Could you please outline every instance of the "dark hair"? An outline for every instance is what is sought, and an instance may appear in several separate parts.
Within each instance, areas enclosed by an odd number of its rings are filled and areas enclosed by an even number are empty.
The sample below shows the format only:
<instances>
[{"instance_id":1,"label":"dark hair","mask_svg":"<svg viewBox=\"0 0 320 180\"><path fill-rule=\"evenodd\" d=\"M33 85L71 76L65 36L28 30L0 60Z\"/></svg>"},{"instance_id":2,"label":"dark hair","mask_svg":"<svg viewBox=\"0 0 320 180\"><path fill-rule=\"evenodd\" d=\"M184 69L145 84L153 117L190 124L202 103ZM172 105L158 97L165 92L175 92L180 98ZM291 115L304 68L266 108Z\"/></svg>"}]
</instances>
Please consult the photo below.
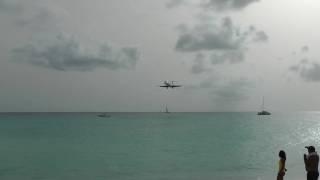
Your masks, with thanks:
<instances>
[{"instance_id":1,"label":"dark hair","mask_svg":"<svg viewBox=\"0 0 320 180\"><path fill-rule=\"evenodd\" d=\"M285 160L286 160L286 153L282 150L280 150L279 155L279 157Z\"/></svg>"},{"instance_id":2,"label":"dark hair","mask_svg":"<svg viewBox=\"0 0 320 180\"><path fill-rule=\"evenodd\" d=\"M310 152L315 152L315 147L313 146L306 146L307 150L308 148L308 152L312 153Z\"/></svg>"}]
</instances>

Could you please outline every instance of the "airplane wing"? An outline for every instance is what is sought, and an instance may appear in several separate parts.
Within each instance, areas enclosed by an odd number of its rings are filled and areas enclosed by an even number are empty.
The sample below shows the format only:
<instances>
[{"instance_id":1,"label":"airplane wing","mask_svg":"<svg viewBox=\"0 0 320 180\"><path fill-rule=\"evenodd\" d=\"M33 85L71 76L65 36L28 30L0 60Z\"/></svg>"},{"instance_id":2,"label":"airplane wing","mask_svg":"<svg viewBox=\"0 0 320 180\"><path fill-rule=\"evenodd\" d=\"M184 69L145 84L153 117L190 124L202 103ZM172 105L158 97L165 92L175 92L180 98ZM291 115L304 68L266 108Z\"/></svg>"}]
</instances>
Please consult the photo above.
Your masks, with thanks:
<instances>
[{"instance_id":1,"label":"airplane wing","mask_svg":"<svg viewBox=\"0 0 320 180\"><path fill-rule=\"evenodd\" d=\"M175 87L181 87L181 85L174 85L170 86L174 88Z\"/></svg>"},{"instance_id":2,"label":"airplane wing","mask_svg":"<svg viewBox=\"0 0 320 180\"><path fill-rule=\"evenodd\" d=\"M170 87L168 85L164 85L162 86L158 86L161 87Z\"/></svg>"}]
</instances>

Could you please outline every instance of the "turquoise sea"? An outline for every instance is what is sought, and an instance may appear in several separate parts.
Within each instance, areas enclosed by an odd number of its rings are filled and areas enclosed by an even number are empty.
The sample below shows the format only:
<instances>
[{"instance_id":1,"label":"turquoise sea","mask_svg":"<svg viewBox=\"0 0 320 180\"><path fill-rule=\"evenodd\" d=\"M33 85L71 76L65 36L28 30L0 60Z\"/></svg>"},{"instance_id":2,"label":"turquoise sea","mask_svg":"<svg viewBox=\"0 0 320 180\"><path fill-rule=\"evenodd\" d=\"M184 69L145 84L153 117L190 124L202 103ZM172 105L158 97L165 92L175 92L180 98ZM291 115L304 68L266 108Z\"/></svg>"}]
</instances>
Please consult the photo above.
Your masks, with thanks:
<instances>
[{"instance_id":1,"label":"turquoise sea","mask_svg":"<svg viewBox=\"0 0 320 180\"><path fill-rule=\"evenodd\" d=\"M274 113L270 116L258 116L254 113L112 113L110 118L97 117L97 113L0 113L0 180L7 180L265 180L276 179L278 153L282 148L287 154L287 167L288 171L285 178L291 180L306 179L302 157L306 150L303 146L314 145L318 151L320 147L320 112L289 112L287 113Z\"/></svg>"}]
</instances>

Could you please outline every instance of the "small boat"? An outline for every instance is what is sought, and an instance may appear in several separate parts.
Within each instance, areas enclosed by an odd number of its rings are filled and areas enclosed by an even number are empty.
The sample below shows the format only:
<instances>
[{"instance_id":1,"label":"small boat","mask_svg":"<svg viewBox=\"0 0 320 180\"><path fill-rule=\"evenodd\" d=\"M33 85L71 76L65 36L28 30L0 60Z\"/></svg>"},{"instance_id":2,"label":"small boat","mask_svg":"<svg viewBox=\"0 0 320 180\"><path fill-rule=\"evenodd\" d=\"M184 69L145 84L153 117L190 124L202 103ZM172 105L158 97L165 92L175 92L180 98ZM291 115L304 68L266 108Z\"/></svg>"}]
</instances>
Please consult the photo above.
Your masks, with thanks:
<instances>
[{"instance_id":1,"label":"small boat","mask_svg":"<svg viewBox=\"0 0 320 180\"><path fill-rule=\"evenodd\" d=\"M257 115L271 115L271 113L267 111L263 111L265 110L258 112Z\"/></svg>"},{"instance_id":2,"label":"small boat","mask_svg":"<svg viewBox=\"0 0 320 180\"><path fill-rule=\"evenodd\" d=\"M167 105L166 108L165 113L170 113L168 110Z\"/></svg>"},{"instance_id":3,"label":"small boat","mask_svg":"<svg viewBox=\"0 0 320 180\"><path fill-rule=\"evenodd\" d=\"M258 112L257 115L271 115L271 113L265 110L264 109L264 98L263 96L262 105L262 111Z\"/></svg>"},{"instance_id":4,"label":"small boat","mask_svg":"<svg viewBox=\"0 0 320 180\"><path fill-rule=\"evenodd\" d=\"M103 113L96 116L101 117L107 118L112 117L106 113Z\"/></svg>"}]
</instances>

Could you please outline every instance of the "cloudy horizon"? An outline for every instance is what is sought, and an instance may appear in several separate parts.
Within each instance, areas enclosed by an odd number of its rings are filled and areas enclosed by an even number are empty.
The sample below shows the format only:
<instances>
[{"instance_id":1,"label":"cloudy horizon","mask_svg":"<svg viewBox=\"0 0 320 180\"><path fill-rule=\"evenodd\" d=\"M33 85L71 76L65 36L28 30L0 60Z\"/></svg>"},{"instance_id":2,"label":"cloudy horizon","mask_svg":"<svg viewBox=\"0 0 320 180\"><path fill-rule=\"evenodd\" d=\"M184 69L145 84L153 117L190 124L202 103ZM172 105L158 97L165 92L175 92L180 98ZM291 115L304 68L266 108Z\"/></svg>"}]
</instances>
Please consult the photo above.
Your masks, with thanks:
<instances>
[{"instance_id":1,"label":"cloudy horizon","mask_svg":"<svg viewBox=\"0 0 320 180\"><path fill-rule=\"evenodd\" d=\"M0 46L0 112L68 112L73 111L142 112L161 112L167 104L169 110L178 112L255 111L260 110L263 96L265 100L265 106L270 111L320 111L320 97L318 93L320 89L320 53L316 50L320 41L316 37L320 29L320 25L315 18L320 16L320 3L313 0L300 1L296 0L179 0L151 1L144 0L134 1L124 0L120 1L112 0L108 1L98 0L86 1L66 0L0 0L1 41ZM159 88L164 80L175 81L184 87L173 89Z\"/></svg>"}]
</instances>

